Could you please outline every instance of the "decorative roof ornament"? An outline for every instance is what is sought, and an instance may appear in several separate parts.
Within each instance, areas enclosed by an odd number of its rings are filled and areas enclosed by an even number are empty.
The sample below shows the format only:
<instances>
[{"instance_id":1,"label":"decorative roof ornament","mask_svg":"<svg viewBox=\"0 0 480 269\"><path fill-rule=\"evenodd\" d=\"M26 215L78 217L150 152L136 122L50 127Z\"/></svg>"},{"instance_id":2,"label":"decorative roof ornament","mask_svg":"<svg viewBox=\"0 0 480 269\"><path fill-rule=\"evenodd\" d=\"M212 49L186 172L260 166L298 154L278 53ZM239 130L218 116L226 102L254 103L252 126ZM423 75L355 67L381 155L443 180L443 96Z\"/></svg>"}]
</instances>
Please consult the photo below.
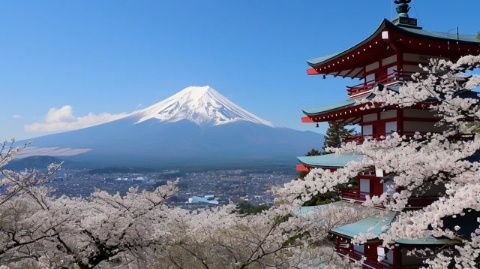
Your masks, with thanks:
<instances>
[{"instance_id":1,"label":"decorative roof ornament","mask_svg":"<svg viewBox=\"0 0 480 269\"><path fill-rule=\"evenodd\" d=\"M395 0L394 3L397 4L396 10L398 14L398 17L409 17L408 14L409 9L410 11L409 3L412 1L410 0Z\"/></svg>"},{"instance_id":2,"label":"decorative roof ornament","mask_svg":"<svg viewBox=\"0 0 480 269\"><path fill-rule=\"evenodd\" d=\"M396 7L397 15L398 13L397 18L392 21L395 25L396 25L413 28L421 28L417 26L417 19L409 17L408 13L410 9L409 2L410 4L411 0L394 0L394 3L398 6Z\"/></svg>"}]
</instances>

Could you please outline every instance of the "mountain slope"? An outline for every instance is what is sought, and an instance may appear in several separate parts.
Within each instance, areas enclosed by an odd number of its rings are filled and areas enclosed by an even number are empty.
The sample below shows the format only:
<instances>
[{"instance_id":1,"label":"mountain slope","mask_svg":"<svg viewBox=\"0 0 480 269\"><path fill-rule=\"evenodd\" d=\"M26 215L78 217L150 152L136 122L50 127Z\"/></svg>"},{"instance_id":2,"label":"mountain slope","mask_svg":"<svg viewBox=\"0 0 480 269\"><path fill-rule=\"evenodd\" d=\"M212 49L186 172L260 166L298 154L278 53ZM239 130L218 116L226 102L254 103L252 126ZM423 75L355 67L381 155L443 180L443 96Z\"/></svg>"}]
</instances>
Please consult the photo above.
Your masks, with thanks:
<instances>
[{"instance_id":1,"label":"mountain slope","mask_svg":"<svg viewBox=\"0 0 480 269\"><path fill-rule=\"evenodd\" d=\"M285 128L279 128L232 103L209 87L189 87L177 94L148 108L134 112L122 119L88 128L31 139L33 146L43 148L59 148L82 149L84 153L75 156L61 157L71 164L92 167L119 166L151 167L208 166L222 167L226 165L287 164L294 164L297 156L303 154L313 147L320 148L323 142L323 135L311 132L303 132Z\"/></svg>"}]
</instances>

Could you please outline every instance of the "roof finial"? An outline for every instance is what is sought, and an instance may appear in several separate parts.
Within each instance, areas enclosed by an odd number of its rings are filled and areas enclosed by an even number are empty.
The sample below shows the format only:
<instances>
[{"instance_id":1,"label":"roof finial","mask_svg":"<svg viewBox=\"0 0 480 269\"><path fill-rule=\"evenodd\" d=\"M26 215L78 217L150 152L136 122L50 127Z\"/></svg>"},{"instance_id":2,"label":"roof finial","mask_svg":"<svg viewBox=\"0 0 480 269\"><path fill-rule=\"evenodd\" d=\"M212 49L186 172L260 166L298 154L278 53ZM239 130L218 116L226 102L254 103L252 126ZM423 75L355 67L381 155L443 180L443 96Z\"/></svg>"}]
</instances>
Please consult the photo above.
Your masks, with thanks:
<instances>
[{"instance_id":1,"label":"roof finial","mask_svg":"<svg viewBox=\"0 0 480 269\"><path fill-rule=\"evenodd\" d=\"M409 17L408 13L410 9L409 2L410 4L411 0L394 0L394 2L397 6L396 5L397 17L392 22L396 25L405 27L416 28L422 28L417 26L417 19Z\"/></svg>"},{"instance_id":2,"label":"roof finial","mask_svg":"<svg viewBox=\"0 0 480 269\"><path fill-rule=\"evenodd\" d=\"M395 0L394 3L397 4L396 10L398 14L398 17L409 17L408 14L409 9L410 11L409 3L412 1L410 0Z\"/></svg>"}]
</instances>

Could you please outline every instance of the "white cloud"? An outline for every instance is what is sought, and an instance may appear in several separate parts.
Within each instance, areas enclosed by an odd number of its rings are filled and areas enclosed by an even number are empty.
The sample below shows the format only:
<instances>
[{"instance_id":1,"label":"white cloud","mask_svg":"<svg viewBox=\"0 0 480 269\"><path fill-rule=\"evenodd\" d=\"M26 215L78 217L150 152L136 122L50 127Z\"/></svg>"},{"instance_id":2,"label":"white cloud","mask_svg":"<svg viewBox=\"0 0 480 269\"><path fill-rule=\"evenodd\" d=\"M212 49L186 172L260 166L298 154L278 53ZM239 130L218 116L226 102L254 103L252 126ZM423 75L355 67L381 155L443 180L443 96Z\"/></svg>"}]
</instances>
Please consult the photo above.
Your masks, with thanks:
<instances>
[{"instance_id":1,"label":"white cloud","mask_svg":"<svg viewBox=\"0 0 480 269\"><path fill-rule=\"evenodd\" d=\"M74 156L88 152L91 149L85 148L71 148L49 147L43 147L45 148L37 147L28 147L24 149L21 149L19 153L14 157L18 159L34 156L51 156L55 157L70 156Z\"/></svg>"},{"instance_id":2,"label":"white cloud","mask_svg":"<svg viewBox=\"0 0 480 269\"><path fill-rule=\"evenodd\" d=\"M18 114L15 114L11 116L13 117L11 118L16 119L22 119L23 117L23 116Z\"/></svg>"},{"instance_id":3,"label":"white cloud","mask_svg":"<svg viewBox=\"0 0 480 269\"><path fill-rule=\"evenodd\" d=\"M59 132L80 129L104 123L116 120L124 117L128 115L127 113L112 114L110 113L102 113L98 114L90 113L86 115L78 117L74 115L73 109L71 105L66 105L60 108L50 108L43 121L26 125L24 127L25 131L30 132Z\"/></svg>"}]
</instances>

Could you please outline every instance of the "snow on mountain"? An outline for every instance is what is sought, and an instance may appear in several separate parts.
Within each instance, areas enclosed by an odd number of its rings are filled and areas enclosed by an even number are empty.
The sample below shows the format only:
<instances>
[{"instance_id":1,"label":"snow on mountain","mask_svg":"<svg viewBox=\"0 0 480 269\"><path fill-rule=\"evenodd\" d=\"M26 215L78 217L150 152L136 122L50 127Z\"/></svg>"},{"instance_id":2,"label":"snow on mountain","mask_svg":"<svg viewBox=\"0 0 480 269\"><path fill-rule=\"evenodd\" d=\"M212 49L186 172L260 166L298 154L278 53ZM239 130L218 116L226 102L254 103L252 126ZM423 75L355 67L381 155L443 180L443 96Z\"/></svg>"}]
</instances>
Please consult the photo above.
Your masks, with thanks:
<instances>
[{"instance_id":1,"label":"snow on mountain","mask_svg":"<svg viewBox=\"0 0 480 269\"><path fill-rule=\"evenodd\" d=\"M209 86L190 86L173 95L168 98L142 110L136 112L131 116L139 118L137 124L150 119L156 119L162 122L175 122L183 120L188 120L200 125L220 125L240 121L246 121L271 127L274 125L266 120L260 118L235 104Z\"/></svg>"},{"instance_id":2,"label":"snow on mountain","mask_svg":"<svg viewBox=\"0 0 480 269\"><path fill-rule=\"evenodd\" d=\"M174 95L147 108L135 111L123 118L86 128L34 138L30 140L35 149L27 156L56 156L68 161L72 167L136 167L166 168L214 166L268 165L295 164L295 156L303 154L313 147L322 148L323 136L317 133L300 131L274 126L269 122L256 116L233 103L210 87L204 87L188 87Z\"/></svg>"}]
</instances>

